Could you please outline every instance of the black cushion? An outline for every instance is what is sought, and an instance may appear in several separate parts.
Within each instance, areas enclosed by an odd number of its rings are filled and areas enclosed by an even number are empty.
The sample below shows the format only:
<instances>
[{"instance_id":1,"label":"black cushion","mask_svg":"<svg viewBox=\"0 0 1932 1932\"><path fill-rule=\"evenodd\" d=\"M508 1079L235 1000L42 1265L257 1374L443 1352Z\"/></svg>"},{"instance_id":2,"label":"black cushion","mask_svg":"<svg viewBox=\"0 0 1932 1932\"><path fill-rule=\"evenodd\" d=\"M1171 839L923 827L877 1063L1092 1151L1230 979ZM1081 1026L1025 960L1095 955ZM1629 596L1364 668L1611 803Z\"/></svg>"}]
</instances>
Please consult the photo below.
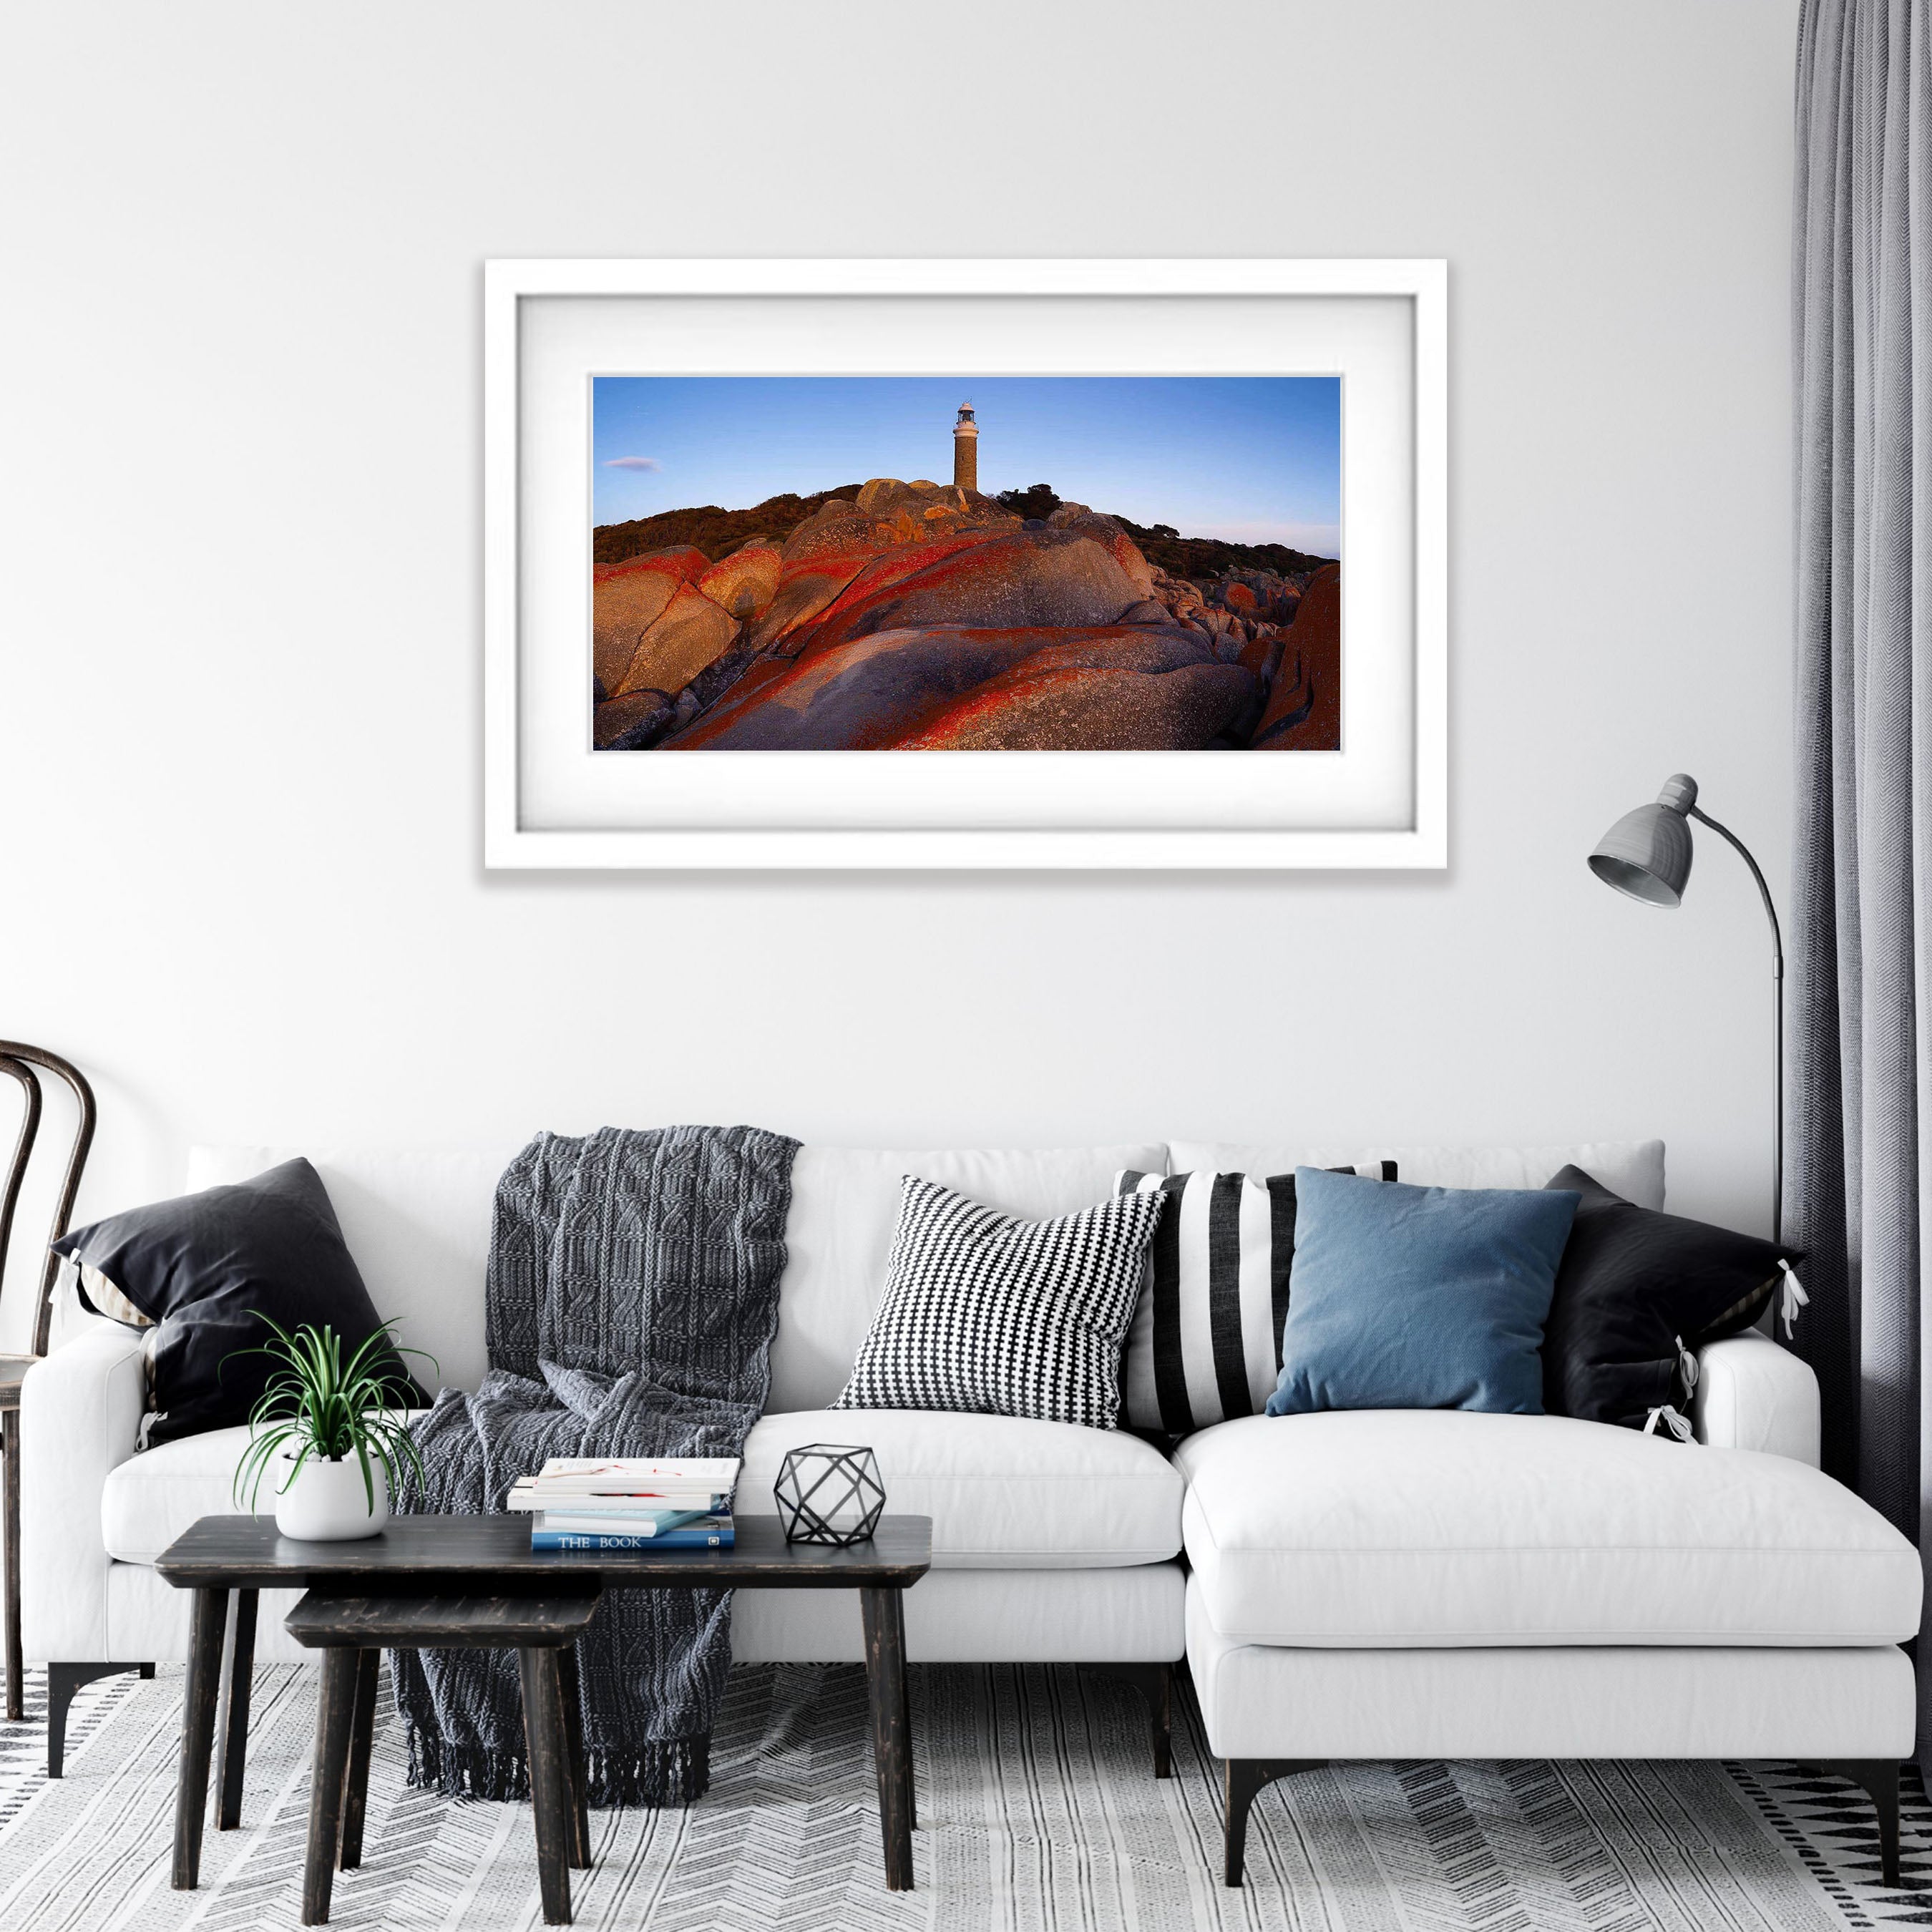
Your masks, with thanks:
<instances>
[{"instance_id":1,"label":"black cushion","mask_svg":"<svg viewBox=\"0 0 1932 1932\"><path fill-rule=\"evenodd\" d=\"M1550 1413L1642 1429L1652 1408L1684 1406L1689 1396L1680 1354L1752 1324L1779 1286L1780 1260L1796 1264L1801 1252L1760 1238L1636 1206L1573 1164L1546 1184L1582 1196L1558 1274L1544 1346L1544 1406Z\"/></svg>"},{"instance_id":2,"label":"black cushion","mask_svg":"<svg viewBox=\"0 0 1932 1932\"><path fill-rule=\"evenodd\" d=\"M70 1233L54 1244L56 1250L97 1270L157 1327L152 1361L150 1444L244 1421L277 1368L267 1356L235 1354L273 1339L258 1311L291 1330L304 1323L332 1327L342 1339L344 1360L382 1324L346 1243L322 1180L308 1160L298 1158L244 1182L137 1208ZM399 1388L398 1406L428 1402L392 1348L385 1366Z\"/></svg>"}]
</instances>

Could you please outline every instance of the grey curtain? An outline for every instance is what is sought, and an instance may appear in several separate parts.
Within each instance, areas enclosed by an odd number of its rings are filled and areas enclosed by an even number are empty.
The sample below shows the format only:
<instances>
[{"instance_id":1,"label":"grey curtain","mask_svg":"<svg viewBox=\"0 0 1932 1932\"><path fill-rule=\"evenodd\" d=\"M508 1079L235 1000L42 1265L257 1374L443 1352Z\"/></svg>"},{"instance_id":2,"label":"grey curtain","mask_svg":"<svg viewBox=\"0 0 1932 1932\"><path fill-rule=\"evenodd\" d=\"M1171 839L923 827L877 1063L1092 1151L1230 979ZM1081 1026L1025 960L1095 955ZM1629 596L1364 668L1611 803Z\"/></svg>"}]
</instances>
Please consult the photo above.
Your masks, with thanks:
<instances>
[{"instance_id":1,"label":"grey curtain","mask_svg":"<svg viewBox=\"0 0 1932 1932\"><path fill-rule=\"evenodd\" d=\"M1924 1361L1923 1262L1932 1251L1926 1165L1932 1148L1932 75L1928 0L1805 0L1798 51L1792 318L1796 416L1796 812L1787 1235L1810 1256L1804 1272L1812 1298L1797 1337L1823 1385L1826 1464L1926 1549L1932 1380ZM1926 1740L1929 1670L1921 1672L1922 1745Z\"/></svg>"}]
</instances>

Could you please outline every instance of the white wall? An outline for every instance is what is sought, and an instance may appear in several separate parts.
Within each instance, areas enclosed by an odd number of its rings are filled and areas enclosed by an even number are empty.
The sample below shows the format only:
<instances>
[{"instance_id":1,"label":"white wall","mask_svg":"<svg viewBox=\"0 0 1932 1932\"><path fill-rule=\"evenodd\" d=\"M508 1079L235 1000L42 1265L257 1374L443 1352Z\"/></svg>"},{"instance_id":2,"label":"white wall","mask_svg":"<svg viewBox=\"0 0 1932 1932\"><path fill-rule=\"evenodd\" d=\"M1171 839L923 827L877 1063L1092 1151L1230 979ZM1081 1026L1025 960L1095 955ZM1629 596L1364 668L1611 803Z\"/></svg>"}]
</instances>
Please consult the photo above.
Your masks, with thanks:
<instances>
[{"instance_id":1,"label":"white wall","mask_svg":"<svg viewBox=\"0 0 1932 1932\"><path fill-rule=\"evenodd\" d=\"M1631 0L1591 8L1523 0L880 8L594 4L80 4L12 9L0 147L5 293L0 310L0 1032L55 1046L94 1076L104 1120L84 1208L172 1190L191 1139L469 1141L536 1129L736 1118L847 1143L1051 1143L1140 1135L1514 1140L1663 1133L1678 1206L1744 1226L1766 1218L1768 998L1760 910L1742 869L1707 838L1687 906L1661 916L1598 886L1582 860L1603 826L1682 766L1784 880L1787 840L1787 231L1793 0ZM1452 265L1452 868L1415 877L486 877L478 862L478 262L492 254L1442 254Z\"/></svg>"}]
</instances>

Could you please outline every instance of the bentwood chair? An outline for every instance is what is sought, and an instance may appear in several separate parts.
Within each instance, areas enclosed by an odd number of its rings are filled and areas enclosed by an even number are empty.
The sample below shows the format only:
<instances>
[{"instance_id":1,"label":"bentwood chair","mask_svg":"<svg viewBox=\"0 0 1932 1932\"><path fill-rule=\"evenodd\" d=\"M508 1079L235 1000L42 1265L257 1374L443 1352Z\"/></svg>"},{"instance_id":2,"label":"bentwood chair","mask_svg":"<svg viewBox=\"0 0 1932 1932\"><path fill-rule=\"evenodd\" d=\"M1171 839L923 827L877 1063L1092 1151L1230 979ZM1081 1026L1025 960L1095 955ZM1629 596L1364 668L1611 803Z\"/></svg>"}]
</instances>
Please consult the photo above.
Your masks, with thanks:
<instances>
[{"instance_id":1,"label":"bentwood chair","mask_svg":"<svg viewBox=\"0 0 1932 1932\"><path fill-rule=\"evenodd\" d=\"M25 1718L20 1561L20 1420L21 1386L28 1367L46 1354L50 1337L52 1294L59 1260L49 1249L42 1265L28 1354L0 1354L0 1460L4 1460L4 1492L0 1492L0 1534L4 1561L4 1627L6 1720L16 1723ZM22 1089L22 1119L0 1194L0 1283L4 1283L16 1210L40 1130L44 1106L38 1067L63 1080L74 1096L76 1118L71 1145L54 1205L49 1243L65 1233L94 1130L96 1110L92 1089L78 1070L56 1054L21 1042L0 1040L0 1071L16 1082Z\"/></svg>"}]
</instances>

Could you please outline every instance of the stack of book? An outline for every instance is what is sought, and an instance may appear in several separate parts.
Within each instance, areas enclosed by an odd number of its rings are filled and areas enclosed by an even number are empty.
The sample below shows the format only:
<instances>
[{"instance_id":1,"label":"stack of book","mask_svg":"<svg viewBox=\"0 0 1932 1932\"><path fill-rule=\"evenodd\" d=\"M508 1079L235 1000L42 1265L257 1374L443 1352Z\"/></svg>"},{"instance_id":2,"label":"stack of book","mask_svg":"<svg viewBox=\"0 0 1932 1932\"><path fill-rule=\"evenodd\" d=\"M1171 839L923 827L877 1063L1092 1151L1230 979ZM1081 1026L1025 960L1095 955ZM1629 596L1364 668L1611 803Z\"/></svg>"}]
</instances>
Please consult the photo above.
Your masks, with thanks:
<instances>
[{"instance_id":1,"label":"stack of book","mask_svg":"<svg viewBox=\"0 0 1932 1932\"><path fill-rule=\"evenodd\" d=\"M733 1547L735 1541L731 1502L740 1466L740 1459L551 1458L537 1476L518 1478L508 1498L508 1508L531 1513L532 1550L602 1551Z\"/></svg>"}]
</instances>

